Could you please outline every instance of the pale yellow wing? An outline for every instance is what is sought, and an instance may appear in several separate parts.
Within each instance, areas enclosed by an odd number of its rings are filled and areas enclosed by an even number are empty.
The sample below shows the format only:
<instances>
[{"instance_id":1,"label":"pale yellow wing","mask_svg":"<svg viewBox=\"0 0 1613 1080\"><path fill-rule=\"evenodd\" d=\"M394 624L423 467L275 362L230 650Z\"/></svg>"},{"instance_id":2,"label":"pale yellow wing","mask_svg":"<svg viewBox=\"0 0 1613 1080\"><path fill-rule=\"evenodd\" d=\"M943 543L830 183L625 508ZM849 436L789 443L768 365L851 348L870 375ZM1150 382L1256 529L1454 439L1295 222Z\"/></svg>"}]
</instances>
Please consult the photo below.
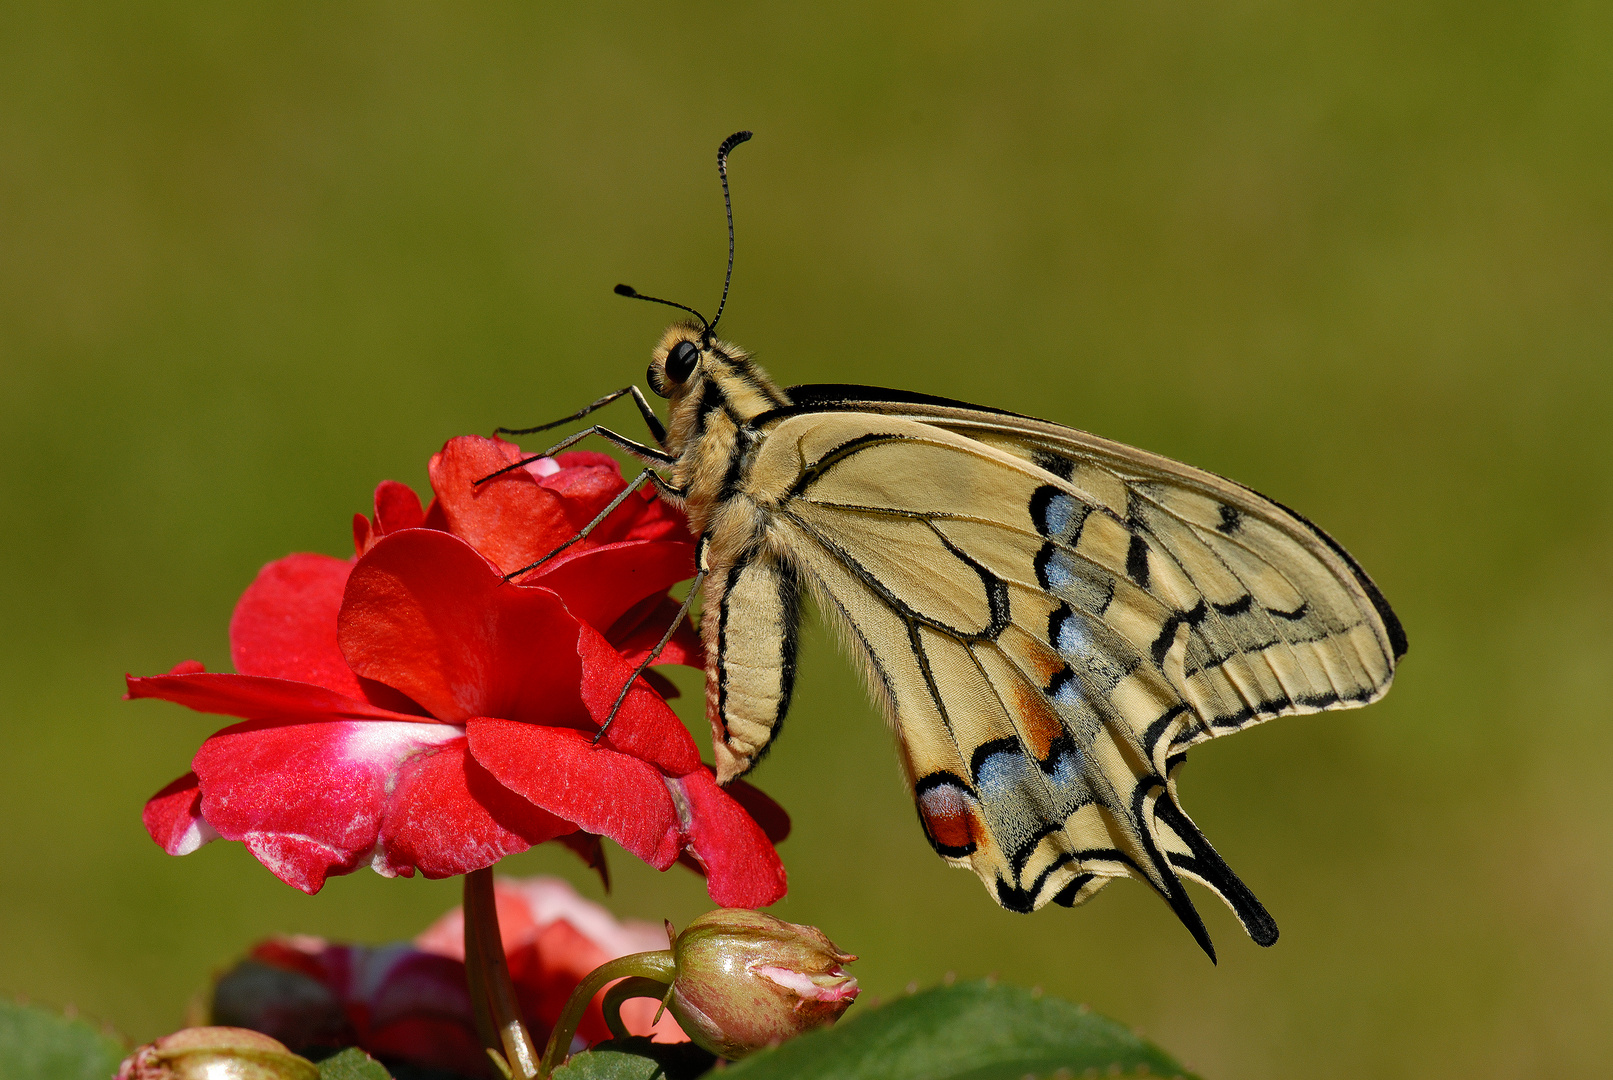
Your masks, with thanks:
<instances>
[{"instance_id":1,"label":"pale yellow wing","mask_svg":"<svg viewBox=\"0 0 1613 1080\"><path fill-rule=\"evenodd\" d=\"M919 403L903 416L845 405L788 410L764 425L767 437L749 473L746 491L768 511L770 546L797 569L868 664L871 684L894 723L925 831L942 857L974 869L1001 904L1017 910L1084 900L1114 876L1140 876L1161 892L1208 950L1208 939L1178 877L1196 877L1220 894L1259 942L1275 940L1275 924L1180 810L1170 776L1188 744L1276 715L1363 704L1384 693L1392 674L1400 630L1368 579L1321 533L1275 503L1211 475L1054 425L975 410Z\"/></svg>"}]
</instances>

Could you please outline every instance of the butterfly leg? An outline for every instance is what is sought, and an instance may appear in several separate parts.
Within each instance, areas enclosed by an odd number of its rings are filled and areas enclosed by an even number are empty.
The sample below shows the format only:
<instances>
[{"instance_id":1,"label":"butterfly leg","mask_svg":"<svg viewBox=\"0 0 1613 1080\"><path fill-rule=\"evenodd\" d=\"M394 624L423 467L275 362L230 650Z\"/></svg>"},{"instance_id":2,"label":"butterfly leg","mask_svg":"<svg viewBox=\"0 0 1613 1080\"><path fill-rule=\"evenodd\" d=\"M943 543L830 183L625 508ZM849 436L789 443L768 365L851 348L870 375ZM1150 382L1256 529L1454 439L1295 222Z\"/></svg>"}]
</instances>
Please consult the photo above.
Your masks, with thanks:
<instances>
[{"instance_id":1,"label":"butterfly leg","mask_svg":"<svg viewBox=\"0 0 1613 1080\"><path fill-rule=\"evenodd\" d=\"M665 445L666 429L637 385L623 388L606 395L568 416L548 423L520 429L495 428L494 435L526 435L550 429L580 420L596 410L626 395L631 395L657 445Z\"/></svg>"},{"instance_id":2,"label":"butterfly leg","mask_svg":"<svg viewBox=\"0 0 1613 1080\"><path fill-rule=\"evenodd\" d=\"M567 449L591 435L598 435L608 440L632 456L652 466L670 467L677 461L676 457L659 449L646 446L599 425L595 425L569 436L541 453L526 456L475 481L473 486L479 486L509 472L546 457L551 457Z\"/></svg>"},{"instance_id":3,"label":"butterfly leg","mask_svg":"<svg viewBox=\"0 0 1613 1080\"><path fill-rule=\"evenodd\" d=\"M538 560L504 576L504 580L508 581L540 567L586 537L648 480L661 494L674 496L681 494L651 469L646 468L631 481L594 518L571 537Z\"/></svg>"},{"instance_id":4,"label":"butterfly leg","mask_svg":"<svg viewBox=\"0 0 1613 1080\"><path fill-rule=\"evenodd\" d=\"M593 741L596 746L605 736L630 690L640 677L658 658L676 631L682 624L707 574L706 569L702 567L693 579L689 591L678 612L659 641L625 682Z\"/></svg>"}]
</instances>

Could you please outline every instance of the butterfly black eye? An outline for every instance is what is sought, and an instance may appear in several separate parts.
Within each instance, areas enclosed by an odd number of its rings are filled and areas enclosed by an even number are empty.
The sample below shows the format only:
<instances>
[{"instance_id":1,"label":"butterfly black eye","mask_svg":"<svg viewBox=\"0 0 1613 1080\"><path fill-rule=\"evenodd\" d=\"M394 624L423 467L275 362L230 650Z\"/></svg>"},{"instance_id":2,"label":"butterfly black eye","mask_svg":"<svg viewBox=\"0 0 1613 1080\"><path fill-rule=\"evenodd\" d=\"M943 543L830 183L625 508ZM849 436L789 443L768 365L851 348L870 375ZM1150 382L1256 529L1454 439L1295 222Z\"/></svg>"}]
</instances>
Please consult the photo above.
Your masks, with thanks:
<instances>
[{"instance_id":1,"label":"butterfly black eye","mask_svg":"<svg viewBox=\"0 0 1613 1080\"><path fill-rule=\"evenodd\" d=\"M691 375L699 359L699 351L695 345L688 341L680 341L668 354L665 366L667 379L673 383L682 383Z\"/></svg>"}]
</instances>

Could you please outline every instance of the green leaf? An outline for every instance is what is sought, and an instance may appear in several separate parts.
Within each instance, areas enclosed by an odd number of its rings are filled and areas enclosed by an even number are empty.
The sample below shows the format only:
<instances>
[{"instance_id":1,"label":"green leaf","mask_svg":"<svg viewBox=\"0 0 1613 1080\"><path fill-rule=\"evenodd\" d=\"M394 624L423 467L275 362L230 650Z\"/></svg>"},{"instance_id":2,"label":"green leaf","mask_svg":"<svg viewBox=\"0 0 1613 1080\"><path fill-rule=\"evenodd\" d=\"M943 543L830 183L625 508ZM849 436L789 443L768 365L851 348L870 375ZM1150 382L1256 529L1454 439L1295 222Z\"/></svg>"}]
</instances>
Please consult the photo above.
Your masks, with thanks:
<instances>
[{"instance_id":1,"label":"green leaf","mask_svg":"<svg viewBox=\"0 0 1613 1080\"><path fill-rule=\"evenodd\" d=\"M319 1062L320 1080L392 1080L387 1069L359 1048L349 1047Z\"/></svg>"},{"instance_id":2,"label":"green leaf","mask_svg":"<svg viewBox=\"0 0 1613 1080\"><path fill-rule=\"evenodd\" d=\"M118 1041L79 1019L72 1019L46 1009L0 1000L0 1075L10 1080L109 1080L126 1052Z\"/></svg>"},{"instance_id":3,"label":"green leaf","mask_svg":"<svg viewBox=\"0 0 1613 1080\"><path fill-rule=\"evenodd\" d=\"M715 1060L713 1056L690 1043L656 1043L643 1036L602 1042L591 1050L574 1056L553 1074L553 1080L691 1080L710 1070Z\"/></svg>"},{"instance_id":4,"label":"green leaf","mask_svg":"<svg viewBox=\"0 0 1613 1080\"><path fill-rule=\"evenodd\" d=\"M977 981L923 991L850 1016L833 1027L814 1031L728 1067L722 1080L1017 1080L1031 1075L1037 1078L1103 1076L1117 1071L1130 1076L1174 1077L1188 1075L1172 1058L1123 1026L1069 1002L1015 987Z\"/></svg>"}]
</instances>

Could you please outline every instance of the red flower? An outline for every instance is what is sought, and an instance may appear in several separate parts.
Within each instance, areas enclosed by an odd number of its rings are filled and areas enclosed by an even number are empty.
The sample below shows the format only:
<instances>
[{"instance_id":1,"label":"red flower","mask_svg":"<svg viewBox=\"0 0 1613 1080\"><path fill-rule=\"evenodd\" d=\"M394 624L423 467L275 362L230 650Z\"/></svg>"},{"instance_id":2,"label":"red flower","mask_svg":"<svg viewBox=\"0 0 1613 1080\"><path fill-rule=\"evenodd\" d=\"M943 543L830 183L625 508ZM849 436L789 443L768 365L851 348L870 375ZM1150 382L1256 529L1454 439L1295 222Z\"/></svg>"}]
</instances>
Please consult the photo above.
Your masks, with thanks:
<instances>
[{"instance_id":1,"label":"red flower","mask_svg":"<svg viewBox=\"0 0 1613 1080\"><path fill-rule=\"evenodd\" d=\"M212 1020L265 1033L301 1052L325 1052L357 1044L375 1057L475 1076L487 1074L487 1058L476 1033L463 963L463 917L455 908L413 942L373 947L337 944L307 936L277 937L254 947L247 960L222 977L214 989ZM563 880L541 878L497 880L495 892L501 935L526 1024L541 1046L573 989L592 969L620 955L667 948L665 929L648 923L616 919L606 909L582 898ZM656 1002L637 998L622 1005L622 1020L631 1033L677 1042L687 1038L668 1012L655 1023ZM610 1038L597 1000L583 1020L578 1035L589 1045Z\"/></svg>"},{"instance_id":2,"label":"red flower","mask_svg":"<svg viewBox=\"0 0 1613 1080\"><path fill-rule=\"evenodd\" d=\"M705 871L712 898L724 906L763 906L784 895L785 875L771 844L789 829L782 811L751 787L718 788L681 722L646 681L636 682L603 739L595 739L620 689L677 612L667 587L691 575L693 544L680 516L649 495L632 497L588 538L515 585L502 580L567 540L625 486L613 461L595 453L538 461L476 489L472 482L517 459L511 444L470 437L453 440L430 462L435 501L426 511L408 488L389 482L377 488L375 518L355 520L356 562L301 553L270 563L242 596L230 625L235 674L213 674L188 661L166 675L128 679L130 698L154 697L245 719L205 740L187 774L155 795L144 812L149 833L170 854L185 854L216 837L242 841L277 877L307 892L366 863L384 875L443 877L486 867L533 844L559 837L602 866L598 837L607 836L661 870L680 858ZM698 640L685 622L659 662L701 663Z\"/></svg>"}]
</instances>

